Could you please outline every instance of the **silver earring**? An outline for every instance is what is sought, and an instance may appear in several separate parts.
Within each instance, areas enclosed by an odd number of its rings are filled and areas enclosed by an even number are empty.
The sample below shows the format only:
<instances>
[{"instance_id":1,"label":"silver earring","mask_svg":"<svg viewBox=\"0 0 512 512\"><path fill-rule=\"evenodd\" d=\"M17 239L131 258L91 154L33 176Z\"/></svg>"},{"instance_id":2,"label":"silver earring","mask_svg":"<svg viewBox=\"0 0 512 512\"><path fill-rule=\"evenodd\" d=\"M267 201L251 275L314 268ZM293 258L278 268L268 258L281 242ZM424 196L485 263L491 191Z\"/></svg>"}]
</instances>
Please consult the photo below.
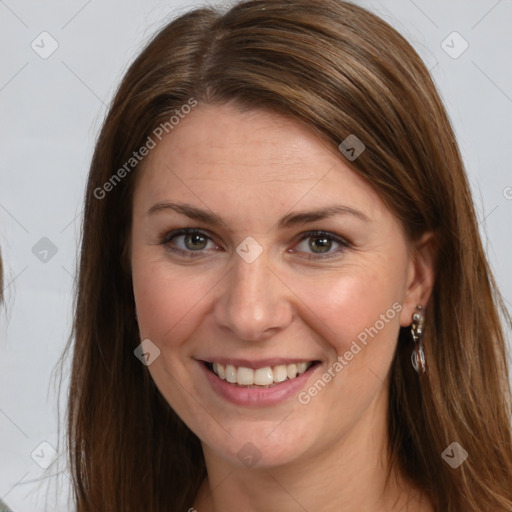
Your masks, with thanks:
<instances>
[{"instance_id":1,"label":"silver earring","mask_svg":"<svg viewBox=\"0 0 512 512\"><path fill-rule=\"evenodd\" d=\"M424 315L422 311L423 309L422 305L417 305L416 311L413 315L413 321L411 327L411 333L415 346L411 356L411 361L414 368L418 374L423 374L426 369L426 364L422 341L423 337Z\"/></svg>"}]
</instances>

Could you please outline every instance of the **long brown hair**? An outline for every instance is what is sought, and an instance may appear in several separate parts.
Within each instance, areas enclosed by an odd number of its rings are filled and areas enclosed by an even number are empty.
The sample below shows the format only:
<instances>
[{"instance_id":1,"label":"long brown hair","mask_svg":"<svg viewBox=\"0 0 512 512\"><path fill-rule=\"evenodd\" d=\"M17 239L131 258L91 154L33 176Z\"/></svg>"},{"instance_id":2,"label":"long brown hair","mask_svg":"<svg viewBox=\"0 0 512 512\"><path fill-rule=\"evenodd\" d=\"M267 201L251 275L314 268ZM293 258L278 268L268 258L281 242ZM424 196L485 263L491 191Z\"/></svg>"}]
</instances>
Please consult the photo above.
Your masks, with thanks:
<instances>
[{"instance_id":1,"label":"long brown hair","mask_svg":"<svg viewBox=\"0 0 512 512\"><path fill-rule=\"evenodd\" d=\"M104 186L158 127L190 100L215 105L232 101L244 109L269 109L305 122L334 149L351 133L363 141L367 149L350 166L368 181L414 239L432 230L439 248L434 289L426 313L424 345L429 372L419 378L410 364L411 341L407 329L401 329L390 378L389 429L392 462L427 494L436 510L453 512L512 511L511 401L506 348L499 312L510 322L485 258L471 196L454 133L428 71L409 43L384 21L360 7L337 0L254 0L241 2L225 13L209 8L196 9L177 18L159 32L129 68L115 96L97 142L87 185L73 333L74 353L69 401L68 438L77 512L110 511L178 511L190 508L206 472L200 442L161 397L147 370L132 353L140 341L134 314L134 301L128 257L135 169L126 167L121 179ZM469 453L467 461L453 470L440 455L455 440Z\"/></svg>"}]
</instances>

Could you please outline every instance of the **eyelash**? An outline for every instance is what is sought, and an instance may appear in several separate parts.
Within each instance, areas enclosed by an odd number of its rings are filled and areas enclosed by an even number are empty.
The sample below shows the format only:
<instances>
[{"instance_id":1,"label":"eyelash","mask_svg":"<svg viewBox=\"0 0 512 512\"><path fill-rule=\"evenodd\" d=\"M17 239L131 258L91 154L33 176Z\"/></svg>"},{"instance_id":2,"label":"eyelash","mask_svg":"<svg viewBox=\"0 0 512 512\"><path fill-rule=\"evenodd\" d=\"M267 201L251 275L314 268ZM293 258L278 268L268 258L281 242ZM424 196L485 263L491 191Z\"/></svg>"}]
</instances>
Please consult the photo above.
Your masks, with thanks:
<instances>
[{"instance_id":1,"label":"eyelash","mask_svg":"<svg viewBox=\"0 0 512 512\"><path fill-rule=\"evenodd\" d=\"M320 253L317 254L311 253L304 257L309 260L317 260L330 258L339 253L351 247L351 243L347 241L347 240L329 232L318 230L314 230L303 233L297 244L309 238L324 238L337 243L342 247L324 254ZM173 231L166 234L161 241L161 243L167 250L184 255L187 257L192 258L199 257L203 250L194 251L190 250L185 250L170 246L169 243L174 239L183 235L199 235L211 241L213 240L205 232L196 228L185 228ZM194 252L199 253L198 256L193 255Z\"/></svg>"}]
</instances>

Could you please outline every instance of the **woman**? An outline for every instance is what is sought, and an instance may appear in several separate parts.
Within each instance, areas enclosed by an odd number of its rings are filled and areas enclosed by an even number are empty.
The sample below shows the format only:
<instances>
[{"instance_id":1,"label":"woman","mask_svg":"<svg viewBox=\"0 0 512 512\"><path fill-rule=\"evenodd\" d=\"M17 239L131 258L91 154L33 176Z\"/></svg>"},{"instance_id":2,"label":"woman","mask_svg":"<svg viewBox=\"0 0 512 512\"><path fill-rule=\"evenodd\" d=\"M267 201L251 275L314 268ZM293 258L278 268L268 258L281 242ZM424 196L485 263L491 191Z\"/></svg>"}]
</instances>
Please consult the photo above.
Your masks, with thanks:
<instances>
[{"instance_id":1,"label":"woman","mask_svg":"<svg viewBox=\"0 0 512 512\"><path fill-rule=\"evenodd\" d=\"M77 511L229 511L233 510L398 511L512 511L512 451L507 353L498 311L505 312L485 258L469 189L453 131L426 67L408 43L385 22L361 8L338 0L257 0L240 3L224 14L204 8L185 14L161 30L131 66L118 89L97 143L88 181L74 330L75 342L69 413L69 441Z\"/></svg>"}]
</instances>

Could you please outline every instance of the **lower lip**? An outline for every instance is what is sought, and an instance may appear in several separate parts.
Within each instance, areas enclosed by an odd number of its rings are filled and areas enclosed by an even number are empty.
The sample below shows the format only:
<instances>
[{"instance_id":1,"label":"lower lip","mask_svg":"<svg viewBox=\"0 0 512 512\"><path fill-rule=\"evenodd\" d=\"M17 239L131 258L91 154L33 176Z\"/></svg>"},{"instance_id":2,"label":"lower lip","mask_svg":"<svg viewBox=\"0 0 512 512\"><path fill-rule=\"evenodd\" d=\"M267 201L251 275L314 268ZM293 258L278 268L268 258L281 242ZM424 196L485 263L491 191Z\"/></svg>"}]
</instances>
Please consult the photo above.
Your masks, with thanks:
<instances>
[{"instance_id":1,"label":"lower lip","mask_svg":"<svg viewBox=\"0 0 512 512\"><path fill-rule=\"evenodd\" d=\"M230 402L238 405L260 407L275 405L286 400L292 396L297 394L305 385L307 381L316 371L320 369L320 363L315 363L305 372L296 378L287 380L276 384L268 388L247 388L232 384L220 378L206 367L204 363L198 362L212 388L225 399Z\"/></svg>"}]
</instances>

